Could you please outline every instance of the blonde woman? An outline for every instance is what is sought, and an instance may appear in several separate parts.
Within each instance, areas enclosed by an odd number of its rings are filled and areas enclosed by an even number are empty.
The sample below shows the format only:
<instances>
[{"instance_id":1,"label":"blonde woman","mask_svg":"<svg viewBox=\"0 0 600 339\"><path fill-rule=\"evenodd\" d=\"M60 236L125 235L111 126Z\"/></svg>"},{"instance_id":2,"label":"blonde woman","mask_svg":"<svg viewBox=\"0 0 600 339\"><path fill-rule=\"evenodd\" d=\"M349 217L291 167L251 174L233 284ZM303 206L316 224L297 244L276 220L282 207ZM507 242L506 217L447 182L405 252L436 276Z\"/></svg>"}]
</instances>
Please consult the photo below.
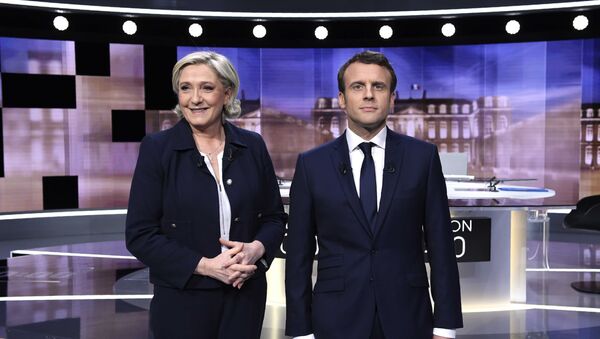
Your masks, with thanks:
<instances>
[{"instance_id":1,"label":"blonde woman","mask_svg":"<svg viewBox=\"0 0 600 339\"><path fill-rule=\"evenodd\" d=\"M126 227L127 249L150 268L150 280L154 285L154 295L150 308L150 327L154 338L259 338L265 309L266 291L265 272L282 240L286 220L272 163L261 135L235 127L226 119L239 115L240 107L236 97L239 87L239 76L228 59L214 52L195 52L184 57L174 65L171 83L179 101L175 111L181 119L170 129L146 136L141 143L138 160L132 183Z\"/></svg>"}]
</instances>

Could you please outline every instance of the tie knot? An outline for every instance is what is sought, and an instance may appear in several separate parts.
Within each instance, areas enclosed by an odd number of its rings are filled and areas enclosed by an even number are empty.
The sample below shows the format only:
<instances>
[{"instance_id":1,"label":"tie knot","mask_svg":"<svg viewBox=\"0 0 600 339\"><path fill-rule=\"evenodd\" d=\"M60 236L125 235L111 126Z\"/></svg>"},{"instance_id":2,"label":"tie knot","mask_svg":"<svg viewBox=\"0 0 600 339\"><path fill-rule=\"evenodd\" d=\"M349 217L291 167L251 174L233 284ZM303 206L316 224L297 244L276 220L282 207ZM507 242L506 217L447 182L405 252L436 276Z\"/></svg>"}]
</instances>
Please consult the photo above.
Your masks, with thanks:
<instances>
[{"instance_id":1,"label":"tie knot","mask_svg":"<svg viewBox=\"0 0 600 339\"><path fill-rule=\"evenodd\" d=\"M359 147L366 157L371 157L371 150L374 145L374 143L370 142L364 142L360 144L359 144L358 148Z\"/></svg>"}]
</instances>

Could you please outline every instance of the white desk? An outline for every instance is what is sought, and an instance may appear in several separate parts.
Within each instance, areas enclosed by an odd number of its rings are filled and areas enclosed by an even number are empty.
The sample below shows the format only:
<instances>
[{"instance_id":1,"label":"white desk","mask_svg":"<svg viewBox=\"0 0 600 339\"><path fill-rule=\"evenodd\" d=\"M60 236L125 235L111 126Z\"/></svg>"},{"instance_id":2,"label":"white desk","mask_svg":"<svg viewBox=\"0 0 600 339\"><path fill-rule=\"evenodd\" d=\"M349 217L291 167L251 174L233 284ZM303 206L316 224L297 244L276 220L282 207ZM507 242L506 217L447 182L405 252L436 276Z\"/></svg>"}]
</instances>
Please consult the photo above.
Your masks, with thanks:
<instances>
[{"instance_id":1,"label":"white desk","mask_svg":"<svg viewBox=\"0 0 600 339\"><path fill-rule=\"evenodd\" d=\"M488 182L472 182L446 181L448 199L526 199L526 200L552 197L556 194L554 190L543 188L513 185L500 184L496 185L496 191L491 191L488 186Z\"/></svg>"},{"instance_id":2,"label":"white desk","mask_svg":"<svg viewBox=\"0 0 600 339\"><path fill-rule=\"evenodd\" d=\"M536 199L552 197L556 194L554 190L543 188L523 186L500 184L496 185L497 191L490 191L487 182L466 182L447 180L446 183L448 199L532 199ZM291 182L287 180L282 180L279 186L280 192L282 198L288 198Z\"/></svg>"},{"instance_id":3,"label":"white desk","mask_svg":"<svg viewBox=\"0 0 600 339\"><path fill-rule=\"evenodd\" d=\"M506 306L512 302L526 302L526 224L531 221L530 208L526 207L526 200L538 199L552 197L557 193L551 189L514 185L498 184L495 191L490 191L487 182L465 182L453 180L446 180L448 199L478 200L489 199L521 199L525 204L521 207L486 206L450 207L451 217L462 217L466 218L481 217L487 217L491 219L491 260L487 262L460 262L459 266L463 306L467 309L482 307ZM284 302L284 296L283 287L275 288L270 280L268 297L271 302ZM279 279L283 271L283 259L277 259L268 274L273 279ZM282 197L289 197L289 180L280 184L280 190ZM547 255L546 245L542 250ZM546 235L547 227L543 227ZM545 208L536 208L537 211Z\"/></svg>"}]
</instances>

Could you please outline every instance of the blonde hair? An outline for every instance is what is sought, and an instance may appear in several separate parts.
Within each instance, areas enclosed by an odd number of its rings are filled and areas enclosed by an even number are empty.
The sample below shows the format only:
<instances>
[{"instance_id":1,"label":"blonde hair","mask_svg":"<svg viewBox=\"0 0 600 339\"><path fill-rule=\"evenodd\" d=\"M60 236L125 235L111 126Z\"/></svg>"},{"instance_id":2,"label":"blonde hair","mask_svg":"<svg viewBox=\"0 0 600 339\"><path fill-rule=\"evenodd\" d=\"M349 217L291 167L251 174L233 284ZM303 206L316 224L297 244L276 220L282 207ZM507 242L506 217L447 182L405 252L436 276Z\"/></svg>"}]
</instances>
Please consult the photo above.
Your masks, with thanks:
<instances>
[{"instance_id":1,"label":"blonde hair","mask_svg":"<svg viewBox=\"0 0 600 339\"><path fill-rule=\"evenodd\" d=\"M239 116L241 112L240 101L236 98L239 90L239 77L235 69L229 60L224 56L215 52L209 51L202 51L200 52L194 52L187 55L182 58L174 65L172 73L172 83L173 91L177 94L179 89L178 86L182 70L189 65L193 65L204 64L211 68L217 75L220 81L224 87L230 89L231 93L229 100L224 105L222 114L226 118L235 118ZM180 118L184 116L178 103L173 110Z\"/></svg>"}]
</instances>

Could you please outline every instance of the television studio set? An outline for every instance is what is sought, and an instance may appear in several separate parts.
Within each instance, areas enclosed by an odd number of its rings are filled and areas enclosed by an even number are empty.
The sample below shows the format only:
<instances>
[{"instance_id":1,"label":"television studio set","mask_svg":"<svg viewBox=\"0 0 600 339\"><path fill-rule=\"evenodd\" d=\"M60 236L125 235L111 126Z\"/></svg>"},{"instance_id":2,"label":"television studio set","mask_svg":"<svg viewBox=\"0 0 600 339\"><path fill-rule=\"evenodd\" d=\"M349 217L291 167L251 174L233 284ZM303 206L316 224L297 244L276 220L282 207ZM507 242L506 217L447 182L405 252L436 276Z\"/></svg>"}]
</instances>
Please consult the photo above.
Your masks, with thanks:
<instances>
[{"instance_id":1,"label":"television studio set","mask_svg":"<svg viewBox=\"0 0 600 339\"><path fill-rule=\"evenodd\" d=\"M600 338L600 1L529 0L295 1L43 0L0 0L0 339L75 338L405 339ZM352 139L370 141L373 156L348 147ZM369 219L368 195L373 194L374 219ZM386 61L356 61L357 54ZM375 123L363 122L375 113L381 114ZM363 178L373 165L373 182Z\"/></svg>"}]
</instances>

